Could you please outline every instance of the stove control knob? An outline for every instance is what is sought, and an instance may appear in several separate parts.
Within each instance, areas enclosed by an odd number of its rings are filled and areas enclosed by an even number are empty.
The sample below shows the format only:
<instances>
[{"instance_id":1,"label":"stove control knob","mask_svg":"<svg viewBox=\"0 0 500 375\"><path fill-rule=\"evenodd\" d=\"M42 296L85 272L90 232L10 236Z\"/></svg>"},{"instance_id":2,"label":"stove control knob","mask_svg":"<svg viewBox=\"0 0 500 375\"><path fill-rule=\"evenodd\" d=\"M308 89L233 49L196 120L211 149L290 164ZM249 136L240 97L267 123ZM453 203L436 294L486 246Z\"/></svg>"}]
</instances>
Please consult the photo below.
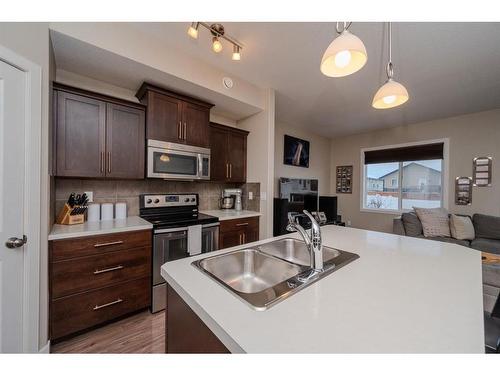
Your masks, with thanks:
<instances>
[{"instance_id":1,"label":"stove control knob","mask_svg":"<svg viewBox=\"0 0 500 375\"><path fill-rule=\"evenodd\" d=\"M156 202L156 204L160 202L159 199L155 199L154 202L155 204Z\"/></svg>"},{"instance_id":2,"label":"stove control knob","mask_svg":"<svg viewBox=\"0 0 500 375\"><path fill-rule=\"evenodd\" d=\"M148 204L152 203L152 199L147 199L146 203Z\"/></svg>"},{"instance_id":3,"label":"stove control knob","mask_svg":"<svg viewBox=\"0 0 500 375\"><path fill-rule=\"evenodd\" d=\"M185 202L189 202L189 198L185 198L184 200Z\"/></svg>"},{"instance_id":4,"label":"stove control knob","mask_svg":"<svg viewBox=\"0 0 500 375\"><path fill-rule=\"evenodd\" d=\"M195 202L195 198L191 198L191 202Z\"/></svg>"}]
</instances>

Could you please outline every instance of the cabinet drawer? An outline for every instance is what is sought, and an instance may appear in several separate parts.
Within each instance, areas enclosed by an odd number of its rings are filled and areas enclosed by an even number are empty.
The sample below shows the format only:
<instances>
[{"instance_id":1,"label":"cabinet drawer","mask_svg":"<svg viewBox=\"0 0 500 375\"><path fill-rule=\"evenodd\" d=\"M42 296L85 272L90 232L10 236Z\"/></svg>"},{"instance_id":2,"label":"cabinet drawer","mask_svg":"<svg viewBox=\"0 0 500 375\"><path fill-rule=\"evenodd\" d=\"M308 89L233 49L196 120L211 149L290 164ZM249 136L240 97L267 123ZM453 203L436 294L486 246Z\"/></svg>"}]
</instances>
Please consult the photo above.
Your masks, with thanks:
<instances>
[{"instance_id":1,"label":"cabinet drawer","mask_svg":"<svg viewBox=\"0 0 500 375\"><path fill-rule=\"evenodd\" d=\"M150 278L146 277L141 279L130 281L117 285L93 291L52 300L51 307L51 339L56 339L67 335L96 325L137 310L150 306Z\"/></svg>"},{"instance_id":2,"label":"cabinet drawer","mask_svg":"<svg viewBox=\"0 0 500 375\"><path fill-rule=\"evenodd\" d=\"M125 250L80 258L56 262L51 264L51 298L57 298L91 289L101 288L114 284L132 279L149 276L151 268L151 247L145 247L128 250Z\"/></svg>"},{"instance_id":3,"label":"cabinet drawer","mask_svg":"<svg viewBox=\"0 0 500 375\"><path fill-rule=\"evenodd\" d=\"M250 217L248 218L237 219L229 220L224 220L220 222L220 232L227 232L241 230L247 228L250 230L258 230L259 222L259 217Z\"/></svg>"},{"instance_id":4,"label":"cabinet drawer","mask_svg":"<svg viewBox=\"0 0 500 375\"><path fill-rule=\"evenodd\" d=\"M51 256L50 261L53 262L78 257L94 255L112 251L151 246L151 230L142 231L124 232L95 236L83 237L72 239L51 241Z\"/></svg>"}]
</instances>

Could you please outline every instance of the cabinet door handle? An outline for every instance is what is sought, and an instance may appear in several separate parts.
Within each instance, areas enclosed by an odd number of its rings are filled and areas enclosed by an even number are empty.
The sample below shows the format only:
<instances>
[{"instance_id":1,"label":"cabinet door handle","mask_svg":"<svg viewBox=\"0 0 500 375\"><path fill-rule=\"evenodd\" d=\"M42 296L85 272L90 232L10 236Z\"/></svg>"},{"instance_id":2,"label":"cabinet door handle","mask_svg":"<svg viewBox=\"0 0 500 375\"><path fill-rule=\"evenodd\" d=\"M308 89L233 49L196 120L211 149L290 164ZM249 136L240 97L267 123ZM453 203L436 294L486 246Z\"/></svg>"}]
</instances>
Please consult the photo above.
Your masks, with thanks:
<instances>
[{"instance_id":1,"label":"cabinet door handle","mask_svg":"<svg viewBox=\"0 0 500 375\"><path fill-rule=\"evenodd\" d=\"M123 300L119 298L119 299L116 300L102 305L96 305L93 309L94 311L107 307L123 302Z\"/></svg>"},{"instance_id":2,"label":"cabinet door handle","mask_svg":"<svg viewBox=\"0 0 500 375\"><path fill-rule=\"evenodd\" d=\"M96 270L94 271L94 275L96 275L100 274L114 271L119 270L124 268L124 266L120 265L117 266L105 269L100 270Z\"/></svg>"},{"instance_id":3,"label":"cabinet door handle","mask_svg":"<svg viewBox=\"0 0 500 375\"><path fill-rule=\"evenodd\" d=\"M229 178L232 178L232 165L230 162L229 167Z\"/></svg>"},{"instance_id":4,"label":"cabinet door handle","mask_svg":"<svg viewBox=\"0 0 500 375\"><path fill-rule=\"evenodd\" d=\"M178 129L178 138L181 139L182 139L182 123L183 122L179 121L178 127L177 131Z\"/></svg>"},{"instance_id":5,"label":"cabinet door handle","mask_svg":"<svg viewBox=\"0 0 500 375\"><path fill-rule=\"evenodd\" d=\"M101 152L100 155L100 172L103 173L104 173L104 152Z\"/></svg>"},{"instance_id":6,"label":"cabinet door handle","mask_svg":"<svg viewBox=\"0 0 500 375\"><path fill-rule=\"evenodd\" d=\"M183 139L186 140L187 127L187 123L185 121L184 124L184 134Z\"/></svg>"},{"instance_id":7,"label":"cabinet door handle","mask_svg":"<svg viewBox=\"0 0 500 375\"><path fill-rule=\"evenodd\" d=\"M246 222L244 223L239 223L235 225L237 226L246 226L250 223Z\"/></svg>"},{"instance_id":8,"label":"cabinet door handle","mask_svg":"<svg viewBox=\"0 0 500 375\"><path fill-rule=\"evenodd\" d=\"M111 173L111 152L108 152L108 173Z\"/></svg>"},{"instance_id":9,"label":"cabinet door handle","mask_svg":"<svg viewBox=\"0 0 500 375\"><path fill-rule=\"evenodd\" d=\"M243 243L246 243L246 234L244 233L242 233L243 239Z\"/></svg>"},{"instance_id":10,"label":"cabinet door handle","mask_svg":"<svg viewBox=\"0 0 500 375\"><path fill-rule=\"evenodd\" d=\"M95 248L108 246L122 244L125 242L121 240L118 241L111 242L105 243L98 243L94 245Z\"/></svg>"},{"instance_id":11,"label":"cabinet door handle","mask_svg":"<svg viewBox=\"0 0 500 375\"><path fill-rule=\"evenodd\" d=\"M243 244L242 243L242 234L239 234L239 245Z\"/></svg>"},{"instance_id":12,"label":"cabinet door handle","mask_svg":"<svg viewBox=\"0 0 500 375\"><path fill-rule=\"evenodd\" d=\"M229 165L230 164L226 163L226 178L229 178Z\"/></svg>"}]
</instances>

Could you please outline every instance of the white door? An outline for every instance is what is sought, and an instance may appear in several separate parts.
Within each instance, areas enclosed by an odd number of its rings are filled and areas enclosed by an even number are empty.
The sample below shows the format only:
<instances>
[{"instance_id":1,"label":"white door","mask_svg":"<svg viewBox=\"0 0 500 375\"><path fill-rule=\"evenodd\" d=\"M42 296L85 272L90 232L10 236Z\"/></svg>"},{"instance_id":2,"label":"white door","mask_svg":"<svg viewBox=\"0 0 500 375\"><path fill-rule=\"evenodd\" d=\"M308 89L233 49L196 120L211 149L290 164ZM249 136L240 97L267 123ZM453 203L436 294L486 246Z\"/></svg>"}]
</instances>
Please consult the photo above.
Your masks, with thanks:
<instances>
[{"instance_id":1,"label":"white door","mask_svg":"<svg viewBox=\"0 0 500 375\"><path fill-rule=\"evenodd\" d=\"M0 353L23 351L23 303L24 281L23 208L25 169L25 111L26 75L20 70L0 60Z\"/></svg>"}]
</instances>

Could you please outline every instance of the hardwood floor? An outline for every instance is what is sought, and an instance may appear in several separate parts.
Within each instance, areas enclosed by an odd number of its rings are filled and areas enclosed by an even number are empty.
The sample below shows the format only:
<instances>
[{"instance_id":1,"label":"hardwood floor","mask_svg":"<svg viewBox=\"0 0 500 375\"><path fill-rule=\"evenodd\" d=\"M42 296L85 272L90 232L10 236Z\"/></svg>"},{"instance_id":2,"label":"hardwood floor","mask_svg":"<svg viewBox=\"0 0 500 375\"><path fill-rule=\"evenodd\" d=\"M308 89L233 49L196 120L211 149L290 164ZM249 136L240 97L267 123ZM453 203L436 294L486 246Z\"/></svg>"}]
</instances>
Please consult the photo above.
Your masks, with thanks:
<instances>
[{"instance_id":1,"label":"hardwood floor","mask_svg":"<svg viewBox=\"0 0 500 375\"><path fill-rule=\"evenodd\" d=\"M87 332L75 337L56 344L51 347L51 353L165 353L165 313L163 312L152 314L148 311L144 311L132 316L97 329Z\"/></svg>"}]
</instances>

